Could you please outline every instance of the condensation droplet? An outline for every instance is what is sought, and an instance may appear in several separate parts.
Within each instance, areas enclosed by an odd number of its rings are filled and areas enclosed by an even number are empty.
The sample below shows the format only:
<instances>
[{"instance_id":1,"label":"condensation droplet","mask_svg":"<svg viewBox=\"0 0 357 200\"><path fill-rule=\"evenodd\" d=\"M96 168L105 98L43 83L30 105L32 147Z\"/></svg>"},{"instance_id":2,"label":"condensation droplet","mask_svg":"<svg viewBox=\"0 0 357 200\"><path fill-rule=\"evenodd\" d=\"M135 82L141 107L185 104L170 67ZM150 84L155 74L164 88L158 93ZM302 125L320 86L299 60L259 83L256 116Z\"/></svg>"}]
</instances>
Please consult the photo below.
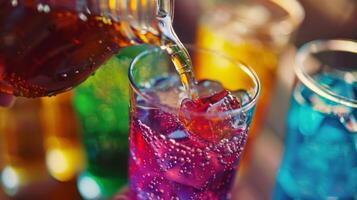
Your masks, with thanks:
<instances>
[{"instance_id":1,"label":"condensation droplet","mask_svg":"<svg viewBox=\"0 0 357 200\"><path fill-rule=\"evenodd\" d=\"M40 12L44 11L43 10L43 5L42 4L38 4L37 6L37 10Z\"/></svg>"},{"instance_id":2,"label":"condensation droplet","mask_svg":"<svg viewBox=\"0 0 357 200\"><path fill-rule=\"evenodd\" d=\"M14 7L18 5L18 1L16 0L12 0L11 3L12 6Z\"/></svg>"},{"instance_id":3,"label":"condensation droplet","mask_svg":"<svg viewBox=\"0 0 357 200\"><path fill-rule=\"evenodd\" d=\"M81 13L78 15L79 17L82 21L87 21L88 19L86 15L82 13Z\"/></svg>"},{"instance_id":4,"label":"condensation droplet","mask_svg":"<svg viewBox=\"0 0 357 200\"><path fill-rule=\"evenodd\" d=\"M43 6L43 10L45 13L49 13L50 12L50 8L49 5L45 5Z\"/></svg>"}]
</instances>

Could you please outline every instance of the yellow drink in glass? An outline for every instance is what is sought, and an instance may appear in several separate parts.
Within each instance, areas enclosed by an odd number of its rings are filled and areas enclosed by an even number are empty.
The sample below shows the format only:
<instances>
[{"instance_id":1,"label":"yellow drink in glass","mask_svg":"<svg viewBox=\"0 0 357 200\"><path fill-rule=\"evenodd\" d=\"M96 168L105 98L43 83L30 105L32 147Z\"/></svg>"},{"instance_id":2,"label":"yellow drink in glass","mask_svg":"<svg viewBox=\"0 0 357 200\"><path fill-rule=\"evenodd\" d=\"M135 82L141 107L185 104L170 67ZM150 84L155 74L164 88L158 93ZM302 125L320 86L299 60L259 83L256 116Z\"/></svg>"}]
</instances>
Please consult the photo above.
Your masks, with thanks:
<instances>
[{"instance_id":1,"label":"yellow drink in glass","mask_svg":"<svg viewBox=\"0 0 357 200\"><path fill-rule=\"evenodd\" d=\"M304 11L298 2L294 0L267 0L231 1L227 0L225 1L207 1L204 14L199 23L197 35L197 46L214 50L225 53L233 58L241 61L254 69L258 76L261 82L261 94L258 102L249 137L250 142L259 131L264 122L264 117L271 98L280 56L291 42L293 34L301 22L304 17ZM231 90L237 90L248 82L242 78L228 78L237 74L235 66L224 63L216 63L220 62L214 58L204 57L199 58L200 63L199 67L195 69L195 74L199 80L210 76L214 73L220 72L219 80L223 85ZM249 144L244 154L249 154ZM219 67L219 69L210 69L211 66Z\"/></svg>"},{"instance_id":2,"label":"yellow drink in glass","mask_svg":"<svg viewBox=\"0 0 357 200\"><path fill-rule=\"evenodd\" d=\"M41 116L44 136L44 146L46 153L46 165L49 172L54 178L60 181L67 181L72 179L83 169L85 160L83 147L80 141L79 134L80 129L76 115L72 106L72 92L69 92L55 96L57 97L42 98Z\"/></svg>"}]
</instances>

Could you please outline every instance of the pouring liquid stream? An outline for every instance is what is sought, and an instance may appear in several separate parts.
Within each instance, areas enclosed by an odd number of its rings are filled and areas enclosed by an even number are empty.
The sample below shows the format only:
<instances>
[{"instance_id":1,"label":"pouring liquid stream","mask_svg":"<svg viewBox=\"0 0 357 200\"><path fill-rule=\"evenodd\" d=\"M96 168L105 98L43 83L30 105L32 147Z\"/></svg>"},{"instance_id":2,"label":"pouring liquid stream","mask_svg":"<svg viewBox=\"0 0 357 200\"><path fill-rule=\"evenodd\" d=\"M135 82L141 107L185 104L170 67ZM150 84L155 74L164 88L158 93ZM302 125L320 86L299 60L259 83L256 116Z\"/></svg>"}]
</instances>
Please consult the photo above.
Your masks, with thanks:
<instances>
[{"instance_id":1,"label":"pouring liquid stream","mask_svg":"<svg viewBox=\"0 0 357 200\"><path fill-rule=\"evenodd\" d=\"M160 30L163 32L163 37L161 47L163 49L170 55L172 61L178 74L179 74L180 80L184 89L186 93L189 98L194 99L198 98L198 94L195 88L196 80L192 68L192 64L190 56L188 52L177 36L172 26L172 17L166 12L162 11L160 16L158 17Z\"/></svg>"}]
</instances>

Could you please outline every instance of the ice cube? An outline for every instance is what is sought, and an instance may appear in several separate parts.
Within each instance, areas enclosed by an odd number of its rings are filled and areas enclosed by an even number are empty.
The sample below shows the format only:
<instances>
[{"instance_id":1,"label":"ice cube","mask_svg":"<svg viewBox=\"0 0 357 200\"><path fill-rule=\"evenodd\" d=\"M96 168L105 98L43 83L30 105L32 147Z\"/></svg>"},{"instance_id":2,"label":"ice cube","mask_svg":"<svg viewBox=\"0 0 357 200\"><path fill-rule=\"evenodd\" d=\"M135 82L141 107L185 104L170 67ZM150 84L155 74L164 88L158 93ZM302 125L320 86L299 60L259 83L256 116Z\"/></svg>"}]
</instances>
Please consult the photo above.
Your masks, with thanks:
<instances>
[{"instance_id":1,"label":"ice cube","mask_svg":"<svg viewBox=\"0 0 357 200\"><path fill-rule=\"evenodd\" d=\"M220 140L224 138L230 138L239 131L245 130L247 127L247 117L245 112L238 113L225 114L213 120L210 120L209 123L211 129L215 134L215 139ZM237 109L241 107L240 103L236 97L228 93L224 98L214 104L207 109L207 113L214 113L230 111Z\"/></svg>"},{"instance_id":2,"label":"ice cube","mask_svg":"<svg viewBox=\"0 0 357 200\"><path fill-rule=\"evenodd\" d=\"M209 107L207 110L208 113L215 113L229 111L240 108L241 106L240 102L238 101L236 97L230 94L229 92L225 91L222 93L222 97L224 94L224 97L223 97L209 106Z\"/></svg>"},{"instance_id":3,"label":"ice cube","mask_svg":"<svg viewBox=\"0 0 357 200\"><path fill-rule=\"evenodd\" d=\"M166 179L179 184L192 187L198 189L202 189L206 185L208 180L218 171L222 171L224 166L215 164L218 161L212 156L210 156L210 149L206 149L206 145L203 141L198 141L191 137L188 132L182 129L179 129L174 131L166 136L154 137L150 145L154 151L156 157L156 161L159 166L161 171Z\"/></svg>"},{"instance_id":4,"label":"ice cube","mask_svg":"<svg viewBox=\"0 0 357 200\"><path fill-rule=\"evenodd\" d=\"M354 117L353 113L349 113L344 115L339 118L340 121L347 130L351 133L357 133L357 120L355 116Z\"/></svg>"},{"instance_id":5,"label":"ice cube","mask_svg":"<svg viewBox=\"0 0 357 200\"><path fill-rule=\"evenodd\" d=\"M333 93L348 99L355 99L354 88L353 84L351 84L347 83L344 79L344 77L339 77L341 76L337 73L338 74L329 74L325 73L325 74L319 76L315 78L317 82L323 86L325 88Z\"/></svg>"},{"instance_id":6,"label":"ice cube","mask_svg":"<svg viewBox=\"0 0 357 200\"><path fill-rule=\"evenodd\" d=\"M317 130L320 126L323 121L324 117L325 118L323 113L320 112L309 105L307 104L303 104L305 105L301 105L301 106L298 113L299 115L299 124L298 122L300 132L304 135L311 135L315 134Z\"/></svg>"},{"instance_id":7,"label":"ice cube","mask_svg":"<svg viewBox=\"0 0 357 200\"><path fill-rule=\"evenodd\" d=\"M195 85L195 89L197 92L199 97L202 98L206 98L216 94L223 91L224 90L223 86L219 82L211 80L201 80Z\"/></svg>"},{"instance_id":8,"label":"ice cube","mask_svg":"<svg viewBox=\"0 0 357 200\"><path fill-rule=\"evenodd\" d=\"M252 99L247 91L243 89L239 89L241 90L238 90L231 92L232 95L236 97L240 100L242 106L243 106L250 102L251 100Z\"/></svg>"},{"instance_id":9,"label":"ice cube","mask_svg":"<svg viewBox=\"0 0 357 200\"><path fill-rule=\"evenodd\" d=\"M165 76L154 80L153 86L151 86L157 90L162 91L166 91L180 86L180 81L177 76L171 76L167 77Z\"/></svg>"},{"instance_id":10,"label":"ice cube","mask_svg":"<svg viewBox=\"0 0 357 200\"><path fill-rule=\"evenodd\" d=\"M181 145L184 143L169 144L174 147L171 152L167 148L161 152L166 152L163 154L161 154L163 159L159 160L160 166L164 173L166 178L173 182L178 183L182 185L189 186L198 189L204 189L207 185L209 180L214 178L215 174L222 172L225 169L226 165L220 163L212 149L203 147L199 148L195 148L196 143L191 140L183 146Z\"/></svg>"},{"instance_id":11,"label":"ice cube","mask_svg":"<svg viewBox=\"0 0 357 200\"><path fill-rule=\"evenodd\" d=\"M336 118L329 117L324 120L324 121L316 132L314 139L317 145L320 144L322 147L322 145L327 146L326 148L330 148L331 149L336 148L337 144L344 145L349 142L348 141L349 136L345 134L346 132ZM327 145L335 145L335 147L332 147Z\"/></svg>"},{"instance_id":12,"label":"ice cube","mask_svg":"<svg viewBox=\"0 0 357 200\"><path fill-rule=\"evenodd\" d=\"M203 139L213 142L219 141L221 139L226 137L230 137L230 134L235 130L234 124L237 124L233 116L229 115L222 114L222 116L209 116L220 112L224 112L236 109L240 107L241 105L238 100L227 91L224 90L209 97L204 98L200 98L195 100L186 99L182 102L180 110L180 120L183 124L192 134L200 136ZM206 112L210 115L205 115Z\"/></svg>"},{"instance_id":13,"label":"ice cube","mask_svg":"<svg viewBox=\"0 0 357 200\"><path fill-rule=\"evenodd\" d=\"M170 77L165 77L158 79L156 79L151 90L155 92L159 100L158 102L162 105L173 108L178 108L180 103L182 99L186 97L186 93L183 90L180 82L177 77L173 76L168 76Z\"/></svg>"},{"instance_id":14,"label":"ice cube","mask_svg":"<svg viewBox=\"0 0 357 200\"><path fill-rule=\"evenodd\" d=\"M142 106L151 107L153 103L156 103L160 101L160 100L156 93L153 91L149 89L142 89L141 93L143 94L141 95L137 95L136 98L136 104L140 106Z\"/></svg>"},{"instance_id":15,"label":"ice cube","mask_svg":"<svg viewBox=\"0 0 357 200\"><path fill-rule=\"evenodd\" d=\"M186 132L181 130L176 130L174 131L169 134L168 135L169 138L171 139L175 139L175 140L187 138L188 136Z\"/></svg>"},{"instance_id":16,"label":"ice cube","mask_svg":"<svg viewBox=\"0 0 357 200\"><path fill-rule=\"evenodd\" d=\"M192 131L197 134L202 136L207 139L211 137L212 134L209 125L209 117L205 116L205 113L207 113L208 108L224 98L228 93L227 91L223 91L221 92L209 97L196 99L194 100L188 99L184 99L181 104L179 116L181 121L185 126L188 130Z\"/></svg>"}]
</instances>

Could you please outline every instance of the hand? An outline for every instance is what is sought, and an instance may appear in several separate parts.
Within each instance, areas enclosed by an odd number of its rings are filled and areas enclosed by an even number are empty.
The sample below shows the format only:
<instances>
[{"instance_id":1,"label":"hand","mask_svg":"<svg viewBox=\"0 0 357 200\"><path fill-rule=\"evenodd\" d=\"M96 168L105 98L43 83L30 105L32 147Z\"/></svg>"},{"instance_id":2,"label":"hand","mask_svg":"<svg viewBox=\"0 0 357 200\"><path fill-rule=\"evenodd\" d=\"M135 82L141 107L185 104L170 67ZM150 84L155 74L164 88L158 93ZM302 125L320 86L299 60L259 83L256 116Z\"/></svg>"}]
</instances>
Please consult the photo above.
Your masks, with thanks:
<instances>
[{"instance_id":1,"label":"hand","mask_svg":"<svg viewBox=\"0 0 357 200\"><path fill-rule=\"evenodd\" d=\"M10 95L3 93L0 92L0 107L8 107L12 106L12 105L14 102L14 97L11 95Z\"/></svg>"}]
</instances>

